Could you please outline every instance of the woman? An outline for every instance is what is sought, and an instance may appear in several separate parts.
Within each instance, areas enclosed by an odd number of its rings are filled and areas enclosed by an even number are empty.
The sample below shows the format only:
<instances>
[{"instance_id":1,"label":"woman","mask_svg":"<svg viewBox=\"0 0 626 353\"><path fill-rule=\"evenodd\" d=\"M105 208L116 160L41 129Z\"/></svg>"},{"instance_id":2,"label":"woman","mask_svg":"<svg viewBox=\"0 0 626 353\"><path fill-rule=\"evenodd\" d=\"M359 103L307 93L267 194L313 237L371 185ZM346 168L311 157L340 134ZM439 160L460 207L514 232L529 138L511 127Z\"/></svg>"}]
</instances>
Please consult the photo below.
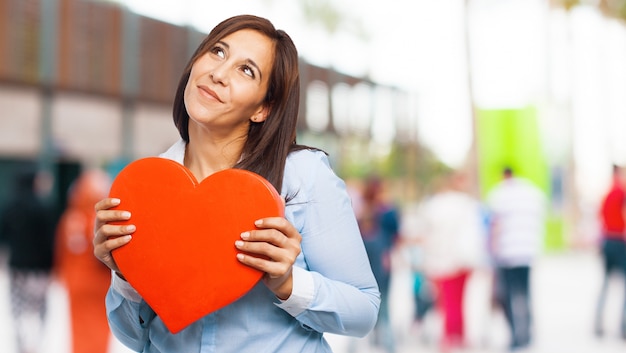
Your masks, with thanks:
<instances>
[{"instance_id":1,"label":"woman","mask_svg":"<svg viewBox=\"0 0 626 353\"><path fill-rule=\"evenodd\" d=\"M372 274L344 182L336 176L329 166L327 156L321 151L296 144L296 124L299 100L298 54L294 44L285 32L275 29L267 19L246 15L227 19L215 27L193 55L182 76L174 101L174 120L182 139L161 155L185 165L199 181L216 172L229 168L239 168L256 172L269 180L286 199L285 217L264 218L255 224L262 229L245 232L235 246L243 252L236 256L240 262L265 273L261 282L239 300L197 321L175 335L171 334L161 321L125 280L110 252L130 242L134 225L119 226L108 223L131 218L128 212L109 209L124 201L110 198L97 202L96 231L93 253L115 272L106 300L109 323L116 337L131 349L142 352L332 352L323 337L324 332L364 337L375 325L380 299L376 282Z\"/></svg>"}]
</instances>

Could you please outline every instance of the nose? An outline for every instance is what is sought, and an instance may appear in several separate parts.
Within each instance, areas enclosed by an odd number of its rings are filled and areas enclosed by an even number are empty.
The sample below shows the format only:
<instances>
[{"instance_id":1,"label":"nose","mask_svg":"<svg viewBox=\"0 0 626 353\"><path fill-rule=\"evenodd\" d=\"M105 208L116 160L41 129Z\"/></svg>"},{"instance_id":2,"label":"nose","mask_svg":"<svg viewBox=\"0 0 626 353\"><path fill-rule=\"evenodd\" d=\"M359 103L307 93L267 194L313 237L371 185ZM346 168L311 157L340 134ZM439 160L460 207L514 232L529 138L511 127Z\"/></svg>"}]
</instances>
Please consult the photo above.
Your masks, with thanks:
<instances>
[{"instance_id":1,"label":"nose","mask_svg":"<svg viewBox=\"0 0 626 353\"><path fill-rule=\"evenodd\" d=\"M224 64L217 64L209 73L211 80L216 83L223 84L223 85L227 83L227 72L226 65Z\"/></svg>"}]
</instances>

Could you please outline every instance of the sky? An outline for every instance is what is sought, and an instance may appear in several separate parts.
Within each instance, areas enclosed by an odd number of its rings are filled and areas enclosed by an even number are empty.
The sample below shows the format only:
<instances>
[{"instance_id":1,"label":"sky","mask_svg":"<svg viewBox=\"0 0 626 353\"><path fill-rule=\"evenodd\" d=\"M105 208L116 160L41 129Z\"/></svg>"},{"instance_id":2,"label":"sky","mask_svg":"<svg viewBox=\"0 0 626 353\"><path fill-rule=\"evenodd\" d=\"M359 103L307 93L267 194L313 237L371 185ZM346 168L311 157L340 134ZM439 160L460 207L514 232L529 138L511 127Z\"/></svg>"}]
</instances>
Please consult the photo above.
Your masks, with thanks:
<instances>
[{"instance_id":1,"label":"sky","mask_svg":"<svg viewBox=\"0 0 626 353\"><path fill-rule=\"evenodd\" d=\"M532 105L539 108L542 131L546 142L546 155L560 162L572 151L577 164L579 188L590 195L596 195L606 184L608 177L607 165L626 162L626 104L620 97L626 96L626 69L621 63L626 62L626 32L623 25L605 19L596 11L588 7L578 8L570 14L549 8L546 0L471 0L466 12L464 0L338 0L330 2L347 18L345 24L331 35L316 24L307 24L296 2L292 0L232 0L219 2L200 0L123 0L131 10L169 22L191 26L206 32L226 17L243 13L251 13L269 18L276 26L290 34L304 59L311 63L332 68L347 74L369 77L377 83L399 87L415 94L419 137L444 162L453 167L460 166L465 159L472 140L472 127L468 67L471 73L474 102L480 108L516 108ZM357 24L367 40L348 28Z\"/></svg>"}]
</instances>

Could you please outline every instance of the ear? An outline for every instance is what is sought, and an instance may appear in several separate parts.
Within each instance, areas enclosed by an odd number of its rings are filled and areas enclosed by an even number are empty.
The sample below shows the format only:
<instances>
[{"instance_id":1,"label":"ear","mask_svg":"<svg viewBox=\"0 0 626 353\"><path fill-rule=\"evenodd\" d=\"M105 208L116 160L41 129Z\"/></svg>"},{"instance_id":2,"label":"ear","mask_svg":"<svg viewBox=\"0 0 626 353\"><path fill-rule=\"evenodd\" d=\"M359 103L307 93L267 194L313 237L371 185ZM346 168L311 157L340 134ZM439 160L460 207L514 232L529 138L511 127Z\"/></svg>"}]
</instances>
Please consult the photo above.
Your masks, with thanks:
<instances>
[{"instance_id":1,"label":"ear","mask_svg":"<svg viewBox=\"0 0 626 353\"><path fill-rule=\"evenodd\" d=\"M263 104L251 117L250 120L253 122L259 123L265 121L270 112L270 108L267 104Z\"/></svg>"}]
</instances>

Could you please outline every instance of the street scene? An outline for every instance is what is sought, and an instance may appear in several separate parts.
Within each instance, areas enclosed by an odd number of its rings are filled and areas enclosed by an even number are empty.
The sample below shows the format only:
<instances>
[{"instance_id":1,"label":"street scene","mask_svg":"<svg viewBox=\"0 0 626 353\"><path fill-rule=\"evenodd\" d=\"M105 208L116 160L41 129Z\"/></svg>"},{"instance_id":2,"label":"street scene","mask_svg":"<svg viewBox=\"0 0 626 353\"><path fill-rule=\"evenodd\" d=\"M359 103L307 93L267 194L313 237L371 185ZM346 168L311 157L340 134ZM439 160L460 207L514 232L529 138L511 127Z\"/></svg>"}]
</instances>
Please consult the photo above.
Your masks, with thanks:
<instances>
[{"instance_id":1,"label":"street scene","mask_svg":"<svg viewBox=\"0 0 626 353\"><path fill-rule=\"evenodd\" d=\"M325 0L232 0L220 2L193 0L0 0L0 343L0 353L130 353L134 351L176 353L518 353L626 353L626 56L626 0ZM245 173L251 184L221 172Z\"/></svg>"}]
</instances>

